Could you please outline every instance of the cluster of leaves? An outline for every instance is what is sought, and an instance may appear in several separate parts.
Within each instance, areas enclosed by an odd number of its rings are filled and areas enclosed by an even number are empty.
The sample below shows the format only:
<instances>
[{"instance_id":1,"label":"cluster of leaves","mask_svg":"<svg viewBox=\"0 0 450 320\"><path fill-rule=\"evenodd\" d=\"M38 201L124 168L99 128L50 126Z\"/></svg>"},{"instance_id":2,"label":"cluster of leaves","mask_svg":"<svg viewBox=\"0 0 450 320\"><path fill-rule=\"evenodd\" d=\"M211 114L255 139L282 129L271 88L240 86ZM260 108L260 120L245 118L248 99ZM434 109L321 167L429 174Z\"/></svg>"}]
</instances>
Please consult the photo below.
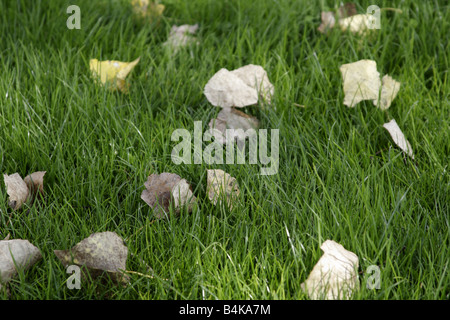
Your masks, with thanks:
<instances>
[{"instance_id":1,"label":"cluster of leaves","mask_svg":"<svg viewBox=\"0 0 450 320\"><path fill-rule=\"evenodd\" d=\"M222 108L217 117L209 122L210 132L223 144L230 142L246 140L247 135L228 136L225 130L258 128L260 120L236 109L255 105L259 103L270 105L275 92L275 87L269 80L267 73L262 66L250 64L232 71L222 68L207 82L204 88L205 97L214 106ZM128 284L126 265L128 250L122 239L114 232L106 231L93 234L67 250L55 250L54 252L63 265L80 265L92 278L107 275L116 283L124 285ZM357 256L332 240L327 240L320 246L324 253L302 286L311 299L342 299L349 298L354 290L358 289L359 283L356 271L359 262ZM400 88L400 83L386 75L381 79L376 67L376 62L371 60L361 60L356 62L345 64L340 67L345 95L343 104L352 107L364 100L372 100L375 106L386 113ZM164 172L160 174L151 174L147 179L141 198L152 208L155 219L169 218L170 212L177 214L184 208L189 212L199 204L188 181L173 173ZM17 239L12 240L6 239L0 242L0 285L6 283L16 274L18 269L27 269L42 258L41 251L27 240ZM22 180L19 174L3 175L12 210L19 210L25 204L30 204L39 195L44 196L44 171L33 173ZM90 66L93 76L110 89L127 93L129 86L126 81L128 75L139 62L140 57L131 62L90 60ZM207 196L214 205L224 205L231 210L238 200L240 192L236 179L220 169L207 170ZM338 9L339 26L343 31L347 30L359 35L364 35L367 30L366 15L357 15L354 4L347 4ZM172 26L169 38L164 44L176 53L179 47L198 42L192 35L197 31L198 25ZM165 6L145 0L131 0L136 14L143 19L154 19L161 16ZM394 119L382 126L388 130L396 144L413 159L411 146L404 136ZM335 25L335 13L325 12L322 16L322 24L318 30L324 32Z\"/></svg>"}]
</instances>

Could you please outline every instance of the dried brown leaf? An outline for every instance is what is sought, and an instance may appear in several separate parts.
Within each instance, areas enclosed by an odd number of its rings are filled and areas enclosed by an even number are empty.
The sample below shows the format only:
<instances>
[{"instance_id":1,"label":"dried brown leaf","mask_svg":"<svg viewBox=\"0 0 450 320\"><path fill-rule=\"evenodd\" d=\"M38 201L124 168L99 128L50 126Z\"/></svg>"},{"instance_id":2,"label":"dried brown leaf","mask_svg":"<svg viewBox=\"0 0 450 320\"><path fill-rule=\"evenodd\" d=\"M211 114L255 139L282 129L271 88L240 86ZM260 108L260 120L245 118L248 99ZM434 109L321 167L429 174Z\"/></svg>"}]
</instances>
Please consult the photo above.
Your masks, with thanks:
<instances>
[{"instance_id":1,"label":"dried brown leaf","mask_svg":"<svg viewBox=\"0 0 450 320\"><path fill-rule=\"evenodd\" d=\"M169 211L171 203L173 203L177 213L179 213L182 206L188 205L188 211L191 211L196 199L192 192L188 183L178 175L171 173L162 173L160 174L151 174L145 183L146 188L141 195L141 199L143 200L152 208L156 218L160 219L165 218Z\"/></svg>"},{"instance_id":2,"label":"dried brown leaf","mask_svg":"<svg viewBox=\"0 0 450 320\"><path fill-rule=\"evenodd\" d=\"M30 193L27 185L17 172L11 175L4 174L4 180L6 187L7 194L9 195L9 205L13 210L17 210L21 208L23 204L27 202Z\"/></svg>"},{"instance_id":3,"label":"dried brown leaf","mask_svg":"<svg viewBox=\"0 0 450 320\"><path fill-rule=\"evenodd\" d=\"M126 265L128 250L121 237L114 232L106 231L92 234L87 238L81 241L72 248L67 250L54 250L55 254L64 266L75 265L86 268L90 274L92 278L100 277L106 274L110 276L111 280L118 284L126 284L129 278L123 273L126 269Z\"/></svg>"},{"instance_id":4,"label":"dried brown leaf","mask_svg":"<svg viewBox=\"0 0 450 320\"><path fill-rule=\"evenodd\" d=\"M256 135L256 131L250 129L257 129L259 126L259 121L254 117L248 115L240 111L233 108L223 108L219 113L216 119L212 119L209 123L210 131L215 137L216 141L225 144L230 140L230 142L236 141L244 141L248 137ZM227 129L234 129L234 132L228 131L228 136L227 137Z\"/></svg>"}]
</instances>

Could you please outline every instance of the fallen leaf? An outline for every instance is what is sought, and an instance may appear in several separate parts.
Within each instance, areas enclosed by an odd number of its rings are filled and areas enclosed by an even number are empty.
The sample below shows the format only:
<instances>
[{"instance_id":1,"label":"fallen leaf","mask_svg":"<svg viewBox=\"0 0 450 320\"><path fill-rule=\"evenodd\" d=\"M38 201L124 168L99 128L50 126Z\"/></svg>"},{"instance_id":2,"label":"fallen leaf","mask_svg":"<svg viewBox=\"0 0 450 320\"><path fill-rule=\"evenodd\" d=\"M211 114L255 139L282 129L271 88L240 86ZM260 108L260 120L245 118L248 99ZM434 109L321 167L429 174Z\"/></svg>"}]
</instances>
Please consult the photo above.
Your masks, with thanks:
<instances>
[{"instance_id":1,"label":"fallen leaf","mask_svg":"<svg viewBox=\"0 0 450 320\"><path fill-rule=\"evenodd\" d=\"M378 98L381 84L379 71L377 71L376 62L372 60L360 60L356 62L341 65L340 69L343 79L343 88L345 95L344 100L344 104L350 107L354 107L358 103L363 100L377 100Z\"/></svg>"},{"instance_id":2,"label":"fallen leaf","mask_svg":"<svg viewBox=\"0 0 450 320\"><path fill-rule=\"evenodd\" d=\"M395 119L394 119L389 122L384 124L383 127L388 131L396 145L413 159L414 159L412 148L410 144L406 139L403 133L396 122Z\"/></svg>"},{"instance_id":3,"label":"fallen leaf","mask_svg":"<svg viewBox=\"0 0 450 320\"><path fill-rule=\"evenodd\" d=\"M9 205L13 210L17 210L21 208L23 204L27 202L29 195L29 190L26 183L23 180L18 173L15 173L11 175L4 174L4 180L6 187L7 194L9 195Z\"/></svg>"},{"instance_id":4,"label":"fallen leaf","mask_svg":"<svg viewBox=\"0 0 450 320\"><path fill-rule=\"evenodd\" d=\"M18 273L18 269L22 269L25 270L29 268L42 258L41 251L27 240L17 239L12 240L0 240L0 288L14 277Z\"/></svg>"},{"instance_id":5,"label":"fallen leaf","mask_svg":"<svg viewBox=\"0 0 450 320\"><path fill-rule=\"evenodd\" d=\"M312 300L325 299L349 299L354 291L359 288L359 283L357 271L359 260L355 254L346 250L343 246L336 242L331 240L327 240L320 246L324 253L312 270L305 282L301 284L301 288L305 291Z\"/></svg>"},{"instance_id":6,"label":"fallen leaf","mask_svg":"<svg viewBox=\"0 0 450 320\"><path fill-rule=\"evenodd\" d=\"M358 103L363 100L373 100L373 104L383 110L388 109L399 91L400 87L400 83L393 79L389 75L385 75L380 82L380 75L376 67L376 62L372 60L361 60L356 62L342 65L340 69L343 79L343 87L345 95L344 100L344 104L350 107L354 107ZM381 101L377 101L379 97Z\"/></svg>"},{"instance_id":7,"label":"fallen leaf","mask_svg":"<svg viewBox=\"0 0 450 320\"><path fill-rule=\"evenodd\" d=\"M336 23L336 19L343 19L351 16L356 15L357 11L356 12L356 7L354 3L347 3L344 5L342 5L338 8L336 16L333 11L322 11L321 14L321 24L318 28L318 29L321 33L325 33L327 32L334 27Z\"/></svg>"},{"instance_id":8,"label":"fallen leaf","mask_svg":"<svg viewBox=\"0 0 450 320\"><path fill-rule=\"evenodd\" d=\"M35 195L39 193L43 194L44 192L43 188L44 184L44 176L46 173L46 171L39 171L31 174L25 177L24 180L29 190L31 195Z\"/></svg>"},{"instance_id":9,"label":"fallen leaf","mask_svg":"<svg viewBox=\"0 0 450 320\"><path fill-rule=\"evenodd\" d=\"M11 175L4 174L4 181L7 189L7 193L9 196L9 205L13 210L17 210L21 208L24 203L32 203L35 199L38 193L43 194L43 179L46 172L44 171L39 171L33 173L22 179L18 173L15 173Z\"/></svg>"},{"instance_id":10,"label":"fallen leaf","mask_svg":"<svg viewBox=\"0 0 450 320\"><path fill-rule=\"evenodd\" d=\"M167 46L177 52L179 47L183 47L192 43L197 43L196 38L191 35L195 34L198 28L198 24L193 25L189 25L185 24L180 26L173 25L169 36L167 41L162 45Z\"/></svg>"},{"instance_id":11,"label":"fallen leaf","mask_svg":"<svg viewBox=\"0 0 450 320\"><path fill-rule=\"evenodd\" d=\"M240 193L236 179L227 173L222 170L218 169L212 170L207 170L207 190L208 196L212 203L215 205L222 203L222 199L226 199L226 204L230 211L233 207L233 203L236 202Z\"/></svg>"},{"instance_id":12,"label":"fallen leaf","mask_svg":"<svg viewBox=\"0 0 450 320\"><path fill-rule=\"evenodd\" d=\"M248 86L252 88L256 89L260 96L269 103L271 100L274 93L274 87L272 83L270 83L267 73L262 66L250 64L239 68L230 72L237 76Z\"/></svg>"},{"instance_id":13,"label":"fallen leaf","mask_svg":"<svg viewBox=\"0 0 450 320\"><path fill-rule=\"evenodd\" d=\"M255 88L249 86L241 79L238 76L224 68L222 68L211 78L205 86L204 91L205 96L212 105L224 108L235 107L243 107L256 104L258 101L258 93Z\"/></svg>"},{"instance_id":14,"label":"fallen leaf","mask_svg":"<svg viewBox=\"0 0 450 320\"><path fill-rule=\"evenodd\" d=\"M370 28L372 16L368 14L358 14L356 15L350 16L346 18L342 19L341 18L338 22L340 27L342 31L347 31L348 29L351 33L355 34L359 34L362 35L366 33Z\"/></svg>"},{"instance_id":15,"label":"fallen leaf","mask_svg":"<svg viewBox=\"0 0 450 320\"><path fill-rule=\"evenodd\" d=\"M126 284L128 281L128 276L123 273L126 269L126 265L128 250L121 237L114 232L107 231L93 234L81 241L72 248L67 250L54 250L54 253L64 266L75 265L86 268L92 278L98 278L106 274L110 276L111 280L118 284Z\"/></svg>"},{"instance_id":16,"label":"fallen leaf","mask_svg":"<svg viewBox=\"0 0 450 320\"><path fill-rule=\"evenodd\" d=\"M148 0L132 0L131 3L132 4L134 13L141 18L147 19L151 21L153 21L158 19L162 16L164 9L165 11L165 6L156 2L151 2Z\"/></svg>"},{"instance_id":17,"label":"fallen leaf","mask_svg":"<svg viewBox=\"0 0 450 320\"><path fill-rule=\"evenodd\" d=\"M334 12L329 11L327 12L323 11L322 13L321 11L321 24L318 28L318 31L322 32L320 33L325 33L329 30L333 28L336 22Z\"/></svg>"},{"instance_id":18,"label":"fallen leaf","mask_svg":"<svg viewBox=\"0 0 450 320\"><path fill-rule=\"evenodd\" d=\"M196 199L191 190L189 185L186 180L175 174L171 173L163 173L159 174L151 174L145 183L145 189L141 195L141 199L145 201L153 210L155 217L159 219L164 218L169 211L172 202L177 213L179 213L182 207L187 205L188 211L191 211Z\"/></svg>"},{"instance_id":19,"label":"fallen leaf","mask_svg":"<svg viewBox=\"0 0 450 320\"><path fill-rule=\"evenodd\" d=\"M260 96L269 103L274 93L274 87L270 82L268 78L267 73L261 66L250 64L231 71L224 68L220 69L208 82L205 86L204 93L210 103L215 106L219 106L223 108L238 107L243 107L253 105L257 103Z\"/></svg>"},{"instance_id":20,"label":"fallen leaf","mask_svg":"<svg viewBox=\"0 0 450 320\"><path fill-rule=\"evenodd\" d=\"M99 61L96 59L90 59L90 69L94 77L98 78L99 76L102 84L104 85L108 84L110 89L114 90L118 89L124 93L127 93L129 87L124 80L131 71L139 62L140 58L139 58L131 62L123 62L112 60L103 61Z\"/></svg>"},{"instance_id":21,"label":"fallen leaf","mask_svg":"<svg viewBox=\"0 0 450 320\"><path fill-rule=\"evenodd\" d=\"M385 75L382 79L382 87L381 91L379 107L381 110L385 110L389 108L392 102L398 93L400 89L400 82L397 81L388 75ZM373 100L374 105L378 106L378 100Z\"/></svg>"},{"instance_id":22,"label":"fallen leaf","mask_svg":"<svg viewBox=\"0 0 450 320\"><path fill-rule=\"evenodd\" d=\"M209 123L210 131L218 142L226 145L228 141L232 142L237 141L244 141L248 137L256 135L256 131L251 129L257 129L259 126L259 120L233 108L223 108L219 113L216 119L212 119ZM228 137L227 134L227 129L235 129L232 131L228 131Z\"/></svg>"}]
</instances>

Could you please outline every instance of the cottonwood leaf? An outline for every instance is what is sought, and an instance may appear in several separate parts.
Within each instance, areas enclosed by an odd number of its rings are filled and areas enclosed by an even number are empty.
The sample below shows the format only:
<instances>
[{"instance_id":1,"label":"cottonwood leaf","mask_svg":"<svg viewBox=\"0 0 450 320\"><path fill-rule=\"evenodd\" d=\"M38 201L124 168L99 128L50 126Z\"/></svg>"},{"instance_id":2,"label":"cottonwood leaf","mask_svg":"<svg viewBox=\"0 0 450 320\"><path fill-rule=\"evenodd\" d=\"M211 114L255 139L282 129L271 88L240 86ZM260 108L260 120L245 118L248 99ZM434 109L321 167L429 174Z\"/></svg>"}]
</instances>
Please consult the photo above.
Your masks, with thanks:
<instances>
[{"instance_id":1,"label":"cottonwood leaf","mask_svg":"<svg viewBox=\"0 0 450 320\"><path fill-rule=\"evenodd\" d=\"M44 193L44 176L46 173L46 171L37 171L25 177L24 180L28 188L31 195L35 195L39 193L42 194Z\"/></svg>"},{"instance_id":2,"label":"cottonwood leaf","mask_svg":"<svg viewBox=\"0 0 450 320\"><path fill-rule=\"evenodd\" d=\"M4 181L7 189L7 193L9 196L9 206L14 210L19 210L25 202L29 204L34 201L34 200L39 193L43 194L44 190L43 189L44 182L43 181L46 171L39 171L33 173L22 179L18 173L15 173L11 175L4 174Z\"/></svg>"},{"instance_id":3,"label":"cottonwood leaf","mask_svg":"<svg viewBox=\"0 0 450 320\"><path fill-rule=\"evenodd\" d=\"M314 300L323 299L328 299L332 300L339 299L349 299L354 291L359 288L359 283L357 271L359 260L357 256L352 252L347 250L337 242L331 240L327 240L320 246L324 253L312 270L306 281L301 284L301 288L307 293L310 298Z\"/></svg>"},{"instance_id":4,"label":"cottonwood leaf","mask_svg":"<svg viewBox=\"0 0 450 320\"><path fill-rule=\"evenodd\" d=\"M413 159L414 159L414 157L411 145L405 137L403 133L396 122L395 119L394 119L389 122L384 124L383 127L388 131L396 145Z\"/></svg>"},{"instance_id":5,"label":"cottonwood leaf","mask_svg":"<svg viewBox=\"0 0 450 320\"><path fill-rule=\"evenodd\" d=\"M336 16L333 11L322 11L321 14L321 24L318 28L318 29L321 33L325 33L334 27L336 23L336 19L343 19L351 16L356 15L357 11L356 12L356 7L354 3L347 3L343 5L342 5L338 8Z\"/></svg>"},{"instance_id":6,"label":"cottonwood leaf","mask_svg":"<svg viewBox=\"0 0 450 320\"><path fill-rule=\"evenodd\" d=\"M151 174L147 179L144 185L146 189L141 193L141 199L143 200L152 208L156 218L160 219L166 217L170 210L170 205L173 203L176 213L179 213L183 206L187 206L188 211L192 210L193 206L196 202L196 198L193 194L187 181L176 174L170 173L163 173L159 174Z\"/></svg>"},{"instance_id":7,"label":"cottonwood leaf","mask_svg":"<svg viewBox=\"0 0 450 320\"><path fill-rule=\"evenodd\" d=\"M209 121L210 132L219 143L226 144L229 142L240 141L244 141L248 137L256 136L256 130L259 126L259 122L258 119L233 108L223 108L215 119ZM227 129L233 129L232 131Z\"/></svg>"},{"instance_id":8,"label":"cottonwood leaf","mask_svg":"<svg viewBox=\"0 0 450 320\"><path fill-rule=\"evenodd\" d=\"M392 102L398 93L399 92L401 83L395 80L391 77L389 75L385 75L382 79L382 85L380 99L379 104L377 99L373 101L374 105L378 106L381 110L385 110L389 108Z\"/></svg>"},{"instance_id":9,"label":"cottonwood leaf","mask_svg":"<svg viewBox=\"0 0 450 320\"><path fill-rule=\"evenodd\" d=\"M23 204L27 202L30 193L27 185L17 172L11 175L4 174L4 182L6 186L6 191L9 196L9 205L13 210L17 210L21 208Z\"/></svg>"},{"instance_id":10,"label":"cottonwood leaf","mask_svg":"<svg viewBox=\"0 0 450 320\"><path fill-rule=\"evenodd\" d=\"M131 62L124 62L112 60L102 61L95 59L90 59L90 69L94 77L99 78L101 83L108 86L111 90L119 90L124 93L127 93L129 85L127 85L125 79L131 71L139 62L140 58L138 58Z\"/></svg>"},{"instance_id":11,"label":"cottonwood leaf","mask_svg":"<svg viewBox=\"0 0 450 320\"><path fill-rule=\"evenodd\" d=\"M388 109L399 91L400 87L400 83L393 79L389 75L385 75L381 82L379 73L377 70L375 61L371 60L361 60L356 62L342 65L340 69L343 79L343 88L345 95L344 100L344 104L350 107L354 107L358 103L363 100L373 100L374 105L378 107L382 110Z\"/></svg>"},{"instance_id":12,"label":"cottonwood leaf","mask_svg":"<svg viewBox=\"0 0 450 320\"><path fill-rule=\"evenodd\" d=\"M343 79L343 88L345 95L344 100L344 104L350 107L354 107L358 103L363 100L377 100L378 98L381 84L379 71L377 72L376 61L363 59L353 63L345 64L341 65L340 69Z\"/></svg>"},{"instance_id":13,"label":"cottonwood leaf","mask_svg":"<svg viewBox=\"0 0 450 320\"><path fill-rule=\"evenodd\" d=\"M347 31L347 30L354 34L364 35L370 28L372 21L372 16L368 14L357 14L343 19L339 19L339 27L340 27L342 31Z\"/></svg>"},{"instance_id":14,"label":"cottonwood leaf","mask_svg":"<svg viewBox=\"0 0 450 320\"><path fill-rule=\"evenodd\" d=\"M326 33L329 30L333 28L336 22L334 12L328 11L327 12L323 11L321 13L321 24L318 28L318 31L322 33Z\"/></svg>"},{"instance_id":15,"label":"cottonwood leaf","mask_svg":"<svg viewBox=\"0 0 450 320\"><path fill-rule=\"evenodd\" d=\"M177 52L180 47L183 47L193 43L198 43L195 37L191 36L198 30L198 24L193 25L189 25L185 24L180 26L173 25L171 29L170 34L167 41L163 45L168 47Z\"/></svg>"},{"instance_id":16,"label":"cottonwood leaf","mask_svg":"<svg viewBox=\"0 0 450 320\"><path fill-rule=\"evenodd\" d=\"M262 66L250 64L239 68L230 72L237 76L247 85L252 88L256 89L260 96L270 104L272 97L274 94L274 86L269 80L267 73Z\"/></svg>"},{"instance_id":17,"label":"cottonwood leaf","mask_svg":"<svg viewBox=\"0 0 450 320\"><path fill-rule=\"evenodd\" d=\"M110 276L111 280L118 284L126 284L128 281L128 277L124 272L126 269L126 265L128 250L121 237L114 232L107 231L105 232L95 233L84 239L77 244L73 248L66 250L54 250L55 254L64 266L75 265L86 268L92 278L98 278L106 274Z\"/></svg>"},{"instance_id":18,"label":"cottonwood leaf","mask_svg":"<svg viewBox=\"0 0 450 320\"><path fill-rule=\"evenodd\" d=\"M220 169L215 169L211 170L207 170L207 189L208 197L213 204L216 205L221 203L224 198L226 201L226 205L230 210L233 208L233 204L237 201L240 191L236 179L227 173Z\"/></svg>"},{"instance_id":19,"label":"cottonwood leaf","mask_svg":"<svg viewBox=\"0 0 450 320\"><path fill-rule=\"evenodd\" d=\"M27 240L17 239L12 240L0 240L0 287L9 281L18 273L18 269L22 269L25 270L29 268L42 258L41 251Z\"/></svg>"},{"instance_id":20,"label":"cottonwood leaf","mask_svg":"<svg viewBox=\"0 0 450 320\"><path fill-rule=\"evenodd\" d=\"M165 10L165 6L156 2L151 1L147 0L132 0L131 3L134 12L138 17L152 21L159 19L162 15L164 10Z\"/></svg>"},{"instance_id":21,"label":"cottonwood leaf","mask_svg":"<svg viewBox=\"0 0 450 320\"><path fill-rule=\"evenodd\" d=\"M204 91L205 96L212 105L224 108L235 107L243 107L256 104L258 100L258 93L256 89L249 86L241 79L236 75L224 68L222 68L209 80L205 86Z\"/></svg>"}]
</instances>

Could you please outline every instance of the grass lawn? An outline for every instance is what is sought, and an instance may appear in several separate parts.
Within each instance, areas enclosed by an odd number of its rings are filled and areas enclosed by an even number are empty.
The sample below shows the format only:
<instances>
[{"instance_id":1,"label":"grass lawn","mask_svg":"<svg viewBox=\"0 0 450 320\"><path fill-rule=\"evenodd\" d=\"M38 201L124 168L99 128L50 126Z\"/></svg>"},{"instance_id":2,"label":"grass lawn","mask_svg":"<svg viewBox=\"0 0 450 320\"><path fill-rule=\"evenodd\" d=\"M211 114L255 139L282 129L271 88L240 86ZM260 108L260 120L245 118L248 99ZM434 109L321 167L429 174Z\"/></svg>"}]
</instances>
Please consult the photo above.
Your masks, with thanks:
<instances>
[{"instance_id":1,"label":"grass lawn","mask_svg":"<svg viewBox=\"0 0 450 320\"><path fill-rule=\"evenodd\" d=\"M360 288L352 299L450 299L449 140L449 51L450 9L441 1L362 1L356 5L360 14L371 4L402 9L402 13L387 11L381 12L381 28L367 38L333 29L328 35L319 34L320 12L337 7L335 1L279 0L238 1L197 0L193 1L165 0L164 18L158 23L143 23L134 18L126 0L41 1L13 0L0 2L0 174L18 172L23 177L34 171L45 171L45 200L12 213L2 178L0 184L0 238L27 239L41 250L43 259L9 283L11 299L308 299L300 287L322 254L320 246L327 238L336 241L359 257ZM193 132L195 120L203 122L203 132L221 109L210 104L202 93L206 83L220 68L235 69L251 63L263 66L276 90L270 107L250 106L242 110L260 119L261 128L279 129L279 172L270 176L259 175L261 165L173 164L171 132L181 127ZM127 269L146 275L130 274L130 283L126 288L82 281L80 290L69 290L65 284L69 275L52 250L68 249L94 232L114 231L124 239L129 250ZM376 60L378 71L401 82L401 90L386 113L378 109L368 100L350 108L344 105L340 65L363 59ZM198 209L169 220L155 220L151 209L140 197L149 173L173 172L190 182L199 201ZM131 61L142 58L131 74L129 95L111 91L94 83L89 68L89 59ZM237 179L242 194L232 210L211 204L206 194L206 169L221 168ZM161 45L166 41L172 25L199 23L198 46L188 46L173 55ZM415 159L408 158L394 143L382 124L394 118L413 147ZM66 28L67 6L75 4L81 8L81 30ZM380 289L366 289L367 268L372 265L380 267ZM2 290L0 298L8 299L8 294Z\"/></svg>"}]
</instances>

